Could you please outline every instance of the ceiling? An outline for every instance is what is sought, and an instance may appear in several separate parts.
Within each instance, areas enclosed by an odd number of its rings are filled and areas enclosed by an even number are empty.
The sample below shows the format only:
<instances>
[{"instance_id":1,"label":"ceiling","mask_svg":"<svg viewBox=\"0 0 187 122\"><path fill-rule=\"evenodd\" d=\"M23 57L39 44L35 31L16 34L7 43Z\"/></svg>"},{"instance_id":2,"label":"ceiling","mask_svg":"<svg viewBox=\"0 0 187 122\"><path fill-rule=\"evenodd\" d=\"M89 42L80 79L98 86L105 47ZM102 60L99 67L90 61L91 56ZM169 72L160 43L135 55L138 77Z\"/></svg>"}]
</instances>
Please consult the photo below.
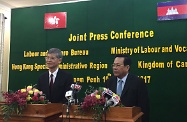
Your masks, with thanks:
<instances>
[{"instance_id":1,"label":"ceiling","mask_svg":"<svg viewBox=\"0 0 187 122\"><path fill-rule=\"evenodd\" d=\"M87 1L85 0L0 0L0 4L6 6L10 8L19 8L26 7L35 6L39 6L48 4L52 4L65 2L69 2L82 1Z\"/></svg>"}]
</instances>

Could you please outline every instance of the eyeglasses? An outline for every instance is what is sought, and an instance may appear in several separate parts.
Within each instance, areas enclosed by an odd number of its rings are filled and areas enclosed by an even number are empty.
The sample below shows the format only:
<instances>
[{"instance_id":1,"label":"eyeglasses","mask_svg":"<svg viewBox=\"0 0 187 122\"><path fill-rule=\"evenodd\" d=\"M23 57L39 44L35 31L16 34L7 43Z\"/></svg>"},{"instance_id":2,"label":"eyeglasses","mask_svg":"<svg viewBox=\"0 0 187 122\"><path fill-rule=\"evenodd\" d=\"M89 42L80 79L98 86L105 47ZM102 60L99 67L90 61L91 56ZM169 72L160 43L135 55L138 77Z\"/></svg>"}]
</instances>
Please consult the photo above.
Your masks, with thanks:
<instances>
[{"instance_id":1,"label":"eyeglasses","mask_svg":"<svg viewBox=\"0 0 187 122\"><path fill-rule=\"evenodd\" d=\"M57 59L56 57L45 57L45 60L52 60L53 61Z\"/></svg>"},{"instance_id":2,"label":"eyeglasses","mask_svg":"<svg viewBox=\"0 0 187 122\"><path fill-rule=\"evenodd\" d=\"M122 64L112 64L111 67L117 67L117 68L121 66L125 66Z\"/></svg>"}]
</instances>

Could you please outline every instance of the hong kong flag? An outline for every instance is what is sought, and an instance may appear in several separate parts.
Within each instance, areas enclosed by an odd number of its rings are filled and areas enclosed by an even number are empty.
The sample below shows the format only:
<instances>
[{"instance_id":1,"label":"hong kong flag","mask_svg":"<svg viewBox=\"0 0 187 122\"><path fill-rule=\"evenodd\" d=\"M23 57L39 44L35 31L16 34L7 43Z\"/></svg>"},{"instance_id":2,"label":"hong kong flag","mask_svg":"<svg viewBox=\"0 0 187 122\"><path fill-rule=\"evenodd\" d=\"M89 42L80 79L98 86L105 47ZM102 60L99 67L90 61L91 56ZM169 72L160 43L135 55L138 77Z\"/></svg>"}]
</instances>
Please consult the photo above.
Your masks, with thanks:
<instances>
[{"instance_id":1,"label":"hong kong flag","mask_svg":"<svg viewBox=\"0 0 187 122\"><path fill-rule=\"evenodd\" d=\"M175 0L173 1L161 2L157 3L157 17L158 21L170 20L183 19L187 19L187 0Z\"/></svg>"},{"instance_id":2,"label":"hong kong flag","mask_svg":"<svg viewBox=\"0 0 187 122\"><path fill-rule=\"evenodd\" d=\"M58 12L56 13L45 13L44 22L44 29L49 29L62 28L66 28L66 24L67 18L66 20L67 14L66 12Z\"/></svg>"}]
</instances>

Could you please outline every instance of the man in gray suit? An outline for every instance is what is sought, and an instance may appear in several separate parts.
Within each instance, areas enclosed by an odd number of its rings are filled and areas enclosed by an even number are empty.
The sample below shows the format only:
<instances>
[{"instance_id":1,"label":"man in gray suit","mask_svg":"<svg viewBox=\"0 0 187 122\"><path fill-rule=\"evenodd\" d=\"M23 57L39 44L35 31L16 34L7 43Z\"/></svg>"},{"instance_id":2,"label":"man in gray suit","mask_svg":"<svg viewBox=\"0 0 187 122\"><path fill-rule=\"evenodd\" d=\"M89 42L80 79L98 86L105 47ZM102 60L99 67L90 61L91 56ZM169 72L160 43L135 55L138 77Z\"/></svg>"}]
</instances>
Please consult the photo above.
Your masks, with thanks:
<instances>
[{"instance_id":1,"label":"man in gray suit","mask_svg":"<svg viewBox=\"0 0 187 122\"><path fill-rule=\"evenodd\" d=\"M66 103L67 101L65 97L65 95L66 91L70 90L71 83L72 85L73 83L73 78L71 74L61 69L59 69L59 65L62 61L62 57L63 58L61 50L60 50L56 48L51 48L48 52L47 56L45 57L47 68L48 66L49 70L45 72L39 77L37 85L37 88L45 94L47 99L51 102L54 103Z\"/></svg>"},{"instance_id":2,"label":"man in gray suit","mask_svg":"<svg viewBox=\"0 0 187 122\"><path fill-rule=\"evenodd\" d=\"M149 122L149 104L148 93L145 82L140 78L134 75L129 73L131 63L131 59L126 55L116 55L116 56L112 65L113 71L114 76L110 77L107 81L106 80L105 87L110 89L111 90L115 93L116 93L120 96L121 102L124 106L129 107L135 106L140 107L141 107L141 109L144 114L142 118L142 122Z\"/></svg>"}]
</instances>

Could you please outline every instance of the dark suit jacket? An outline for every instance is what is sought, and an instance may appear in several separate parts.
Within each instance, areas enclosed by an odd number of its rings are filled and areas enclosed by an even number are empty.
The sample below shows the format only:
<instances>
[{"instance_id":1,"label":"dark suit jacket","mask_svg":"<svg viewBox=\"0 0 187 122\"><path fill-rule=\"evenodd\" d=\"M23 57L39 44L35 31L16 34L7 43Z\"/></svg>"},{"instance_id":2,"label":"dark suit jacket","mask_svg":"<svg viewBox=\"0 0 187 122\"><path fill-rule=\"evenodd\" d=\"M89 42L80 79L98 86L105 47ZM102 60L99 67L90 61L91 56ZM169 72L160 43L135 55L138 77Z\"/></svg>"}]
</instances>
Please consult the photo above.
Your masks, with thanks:
<instances>
[{"instance_id":1,"label":"dark suit jacket","mask_svg":"<svg viewBox=\"0 0 187 122\"><path fill-rule=\"evenodd\" d=\"M73 79L72 75L60 69L59 69L57 73L57 75L55 79L55 81L53 85L52 94L51 92L51 96L50 98L49 87L49 73L48 71L44 73L39 77L37 85L37 88L45 94L47 99L51 102L54 103L66 103L67 101L65 97L65 95L66 91L70 90L71 83L72 85L73 83Z\"/></svg>"},{"instance_id":2,"label":"dark suit jacket","mask_svg":"<svg viewBox=\"0 0 187 122\"><path fill-rule=\"evenodd\" d=\"M126 107L130 107L134 106L141 107L142 111L144 114L142 120L142 122L149 122L149 105L148 92L146 86L146 85L142 79L134 75L130 74L128 74L125 84L124 88L121 95L121 100L122 104L126 106ZM117 83L117 77L112 76L106 81L105 86L105 87L110 89L111 90L115 93L116 93Z\"/></svg>"}]
</instances>

